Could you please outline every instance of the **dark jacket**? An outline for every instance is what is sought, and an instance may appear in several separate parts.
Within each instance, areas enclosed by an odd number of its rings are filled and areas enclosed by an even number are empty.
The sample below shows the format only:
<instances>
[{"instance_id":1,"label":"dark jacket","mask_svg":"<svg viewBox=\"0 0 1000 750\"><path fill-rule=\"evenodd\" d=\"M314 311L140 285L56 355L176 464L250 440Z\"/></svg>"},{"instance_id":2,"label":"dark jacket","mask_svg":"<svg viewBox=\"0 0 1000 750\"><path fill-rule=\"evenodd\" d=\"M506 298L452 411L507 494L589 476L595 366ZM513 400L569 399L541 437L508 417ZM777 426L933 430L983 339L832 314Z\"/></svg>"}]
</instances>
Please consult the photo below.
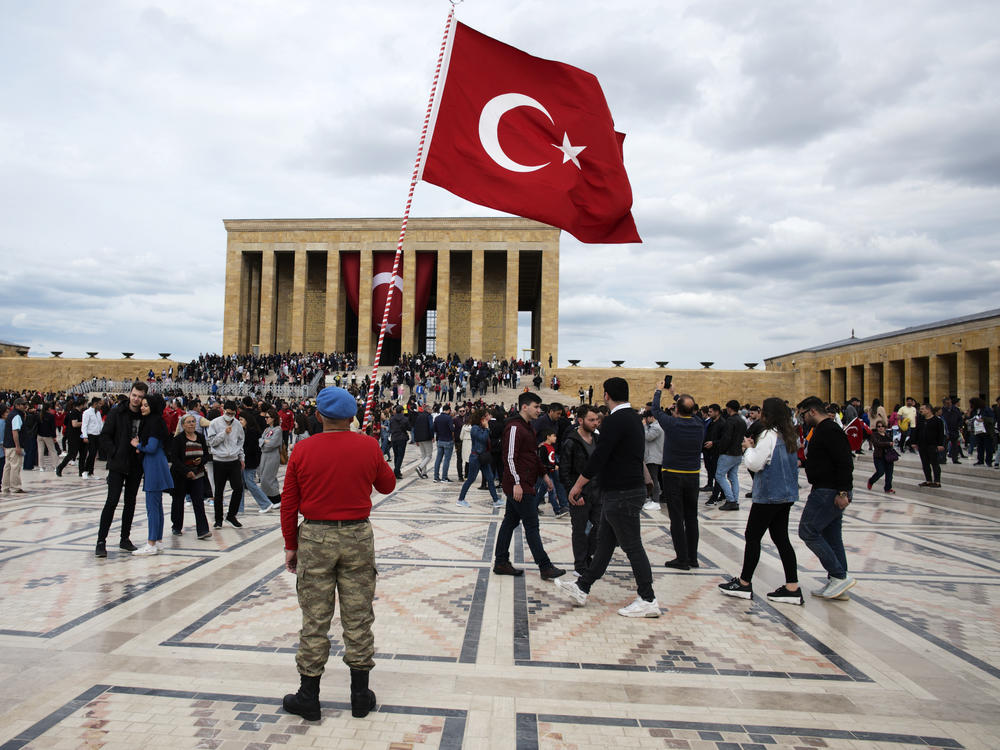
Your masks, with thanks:
<instances>
[{"instance_id":1,"label":"dark jacket","mask_svg":"<svg viewBox=\"0 0 1000 750\"><path fill-rule=\"evenodd\" d=\"M187 438L185 433L182 431L174 436L169 448L167 455L171 467L171 471L175 478L175 487L182 486L181 480L186 477L187 470L192 470L192 467L187 467L184 463ZM200 465L195 474L201 474L204 470L205 464L211 455L203 433L195 432L195 440L200 443L203 453Z\"/></svg>"},{"instance_id":2,"label":"dark jacket","mask_svg":"<svg viewBox=\"0 0 1000 750\"><path fill-rule=\"evenodd\" d=\"M560 455L559 474L562 483L568 492L573 486L586 467L589 458L588 447L577 430L571 430L565 437ZM583 487L583 495L586 500L594 500L599 498L599 478L595 478ZM592 450L596 448L600 436L594 433Z\"/></svg>"},{"instance_id":3,"label":"dark jacket","mask_svg":"<svg viewBox=\"0 0 1000 750\"><path fill-rule=\"evenodd\" d=\"M733 414L722 417L723 425L719 441L719 455L742 456L742 443L745 436L747 427L746 423L739 414Z\"/></svg>"},{"instance_id":4,"label":"dark jacket","mask_svg":"<svg viewBox=\"0 0 1000 750\"><path fill-rule=\"evenodd\" d=\"M503 425L501 452L503 466L502 487L505 494L512 497L514 485L520 485L525 495L533 495L536 481L542 473L541 465L537 452L537 443L536 434L531 425L517 414Z\"/></svg>"},{"instance_id":5,"label":"dark jacket","mask_svg":"<svg viewBox=\"0 0 1000 750\"><path fill-rule=\"evenodd\" d=\"M712 447L703 450L705 455L719 455L719 444L725 424L724 418L720 416L717 420L708 420L705 430L705 438L704 442L712 442Z\"/></svg>"},{"instance_id":6,"label":"dark jacket","mask_svg":"<svg viewBox=\"0 0 1000 750\"><path fill-rule=\"evenodd\" d=\"M131 444L132 437L132 418L133 414L126 403L114 406L105 420L100 436L100 441L104 454L108 458L107 465L108 470L131 475L142 475L142 463L141 458Z\"/></svg>"},{"instance_id":7,"label":"dark jacket","mask_svg":"<svg viewBox=\"0 0 1000 750\"><path fill-rule=\"evenodd\" d=\"M601 426L601 439L583 474L589 480L599 476L602 490L606 493L613 491L643 489L645 485L645 432L643 423L637 412L631 408L621 408L604 419Z\"/></svg>"},{"instance_id":8,"label":"dark jacket","mask_svg":"<svg viewBox=\"0 0 1000 750\"><path fill-rule=\"evenodd\" d=\"M934 416L929 419L925 419L918 427L917 442L918 446L929 448L936 448L945 446L945 424L939 416Z\"/></svg>"},{"instance_id":9,"label":"dark jacket","mask_svg":"<svg viewBox=\"0 0 1000 750\"><path fill-rule=\"evenodd\" d=\"M414 437L414 442L423 442L432 440L433 435L432 428L432 422L431 415L426 412L417 412L413 423Z\"/></svg>"},{"instance_id":10,"label":"dark jacket","mask_svg":"<svg viewBox=\"0 0 1000 750\"><path fill-rule=\"evenodd\" d=\"M390 418L389 423L390 441L407 441L409 437L410 421L405 413L395 413Z\"/></svg>"},{"instance_id":11,"label":"dark jacket","mask_svg":"<svg viewBox=\"0 0 1000 750\"><path fill-rule=\"evenodd\" d=\"M832 419L827 418L814 427L806 452L805 468L808 481L815 488L823 488L849 492L852 488L853 456L847 436L843 429Z\"/></svg>"},{"instance_id":12,"label":"dark jacket","mask_svg":"<svg viewBox=\"0 0 1000 750\"><path fill-rule=\"evenodd\" d=\"M454 441L454 425L452 417L448 414L443 412L436 417L433 421L433 431L438 442L445 442Z\"/></svg>"},{"instance_id":13,"label":"dark jacket","mask_svg":"<svg viewBox=\"0 0 1000 750\"><path fill-rule=\"evenodd\" d=\"M700 471L702 446L705 441L704 424L698 416L674 417L660 408L661 391L657 390L654 394L652 405L652 414L664 431L664 445L661 466L663 471L674 473L693 474L697 475Z\"/></svg>"}]
</instances>

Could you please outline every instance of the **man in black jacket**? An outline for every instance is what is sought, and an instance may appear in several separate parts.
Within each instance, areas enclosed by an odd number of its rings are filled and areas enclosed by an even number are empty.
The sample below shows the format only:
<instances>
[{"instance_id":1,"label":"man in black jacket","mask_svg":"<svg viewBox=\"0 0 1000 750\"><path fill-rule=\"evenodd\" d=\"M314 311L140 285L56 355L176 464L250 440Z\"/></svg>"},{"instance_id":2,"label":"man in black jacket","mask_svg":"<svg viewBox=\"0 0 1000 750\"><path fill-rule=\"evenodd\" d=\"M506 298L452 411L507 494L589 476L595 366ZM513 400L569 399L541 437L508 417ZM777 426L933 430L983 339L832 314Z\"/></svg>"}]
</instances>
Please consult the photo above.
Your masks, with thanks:
<instances>
[{"instance_id":1,"label":"man in black jacket","mask_svg":"<svg viewBox=\"0 0 1000 750\"><path fill-rule=\"evenodd\" d=\"M935 415L930 404L925 403L920 406L919 411L922 418L918 423L917 444L919 454L925 479L919 486L926 487L941 487L940 478L941 474L940 463L945 451L945 426L940 416Z\"/></svg>"},{"instance_id":2,"label":"man in black jacket","mask_svg":"<svg viewBox=\"0 0 1000 750\"><path fill-rule=\"evenodd\" d=\"M739 413L740 403L734 399L727 402L726 411L719 441L719 455L715 479L721 487L726 500L719 508L720 510L731 511L739 509L739 484L738 473L742 458L742 444L747 425Z\"/></svg>"},{"instance_id":3,"label":"man in black jacket","mask_svg":"<svg viewBox=\"0 0 1000 750\"><path fill-rule=\"evenodd\" d=\"M402 478L401 469L407 443L409 439L410 422L401 405L397 405L389 422L390 438L394 462L394 472L397 479Z\"/></svg>"},{"instance_id":4,"label":"man in black jacket","mask_svg":"<svg viewBox=\"0 0 1000 750\"><path fill-rule=\"evenodd\" d=\"M718 502L722 492L721 485L715 479L719 456L719 441L725 423L722 418L720 405L714 403L708 406L709 421L706 425L705 440L703 447L703 456L707 477L706 485L700 488L700 492L711 492L710 499L704 504L711 506Z\"/></svg>"},{"instance_id":5,"label":"man in black jacket","mask_svg":"<svg viewBox=\"0 0 1000 750\"><path fill-rule=\"evenodd\" d=\"M124 488L124 501L119 548L128 552L137 550L129 538L134 514L137 494L143 471L141 456L130 443L138 435L142 420L140 408L148 390L147 384L137 380L132 387L126 404L115 406L108 415L100 435L100 442L107 459L107 472L108 494L101 516L95 556L106 557L106 539Z\"/></svg>"},{"instance_id":6,"label":"man in black jacket","mask_svg":"<svg viewBox=\"0 0 1000 750\"><path fill-rule=\"evenodd\" d=\"M602 507L599 482L595 479L586 484L581 495L582 504L570 504L571 541L574 558L574 571L578 577L588 568L596 551L597 537ZM582 405L576 411L578 427L568 433L563 442L558 477L567 493L583 472L597 445L598 437L595 433L598 423L597 411L591 405ZM591 528L587 532L588 522Z\"/></svg>"},{"instance_id":7,"label":"man in black jacket","mask_svg":"<svg viewBox=\"0 0 1000 750\"><path fill-rule=\"evenodd\" d=\"M576 581L556 580L555 585L579 607L585 604L593 583L604 575L616 547L620 546L629 559L637 586L638 597L630 604L618 610L619 616L659 618L660 612L652 585L652 571L640 536L640 512L646 498L644 457L645 449L644 427L641 419L628 401L629 389L627 381L618 376L604 381L604 400L611 412L601 423L600 440L586 467L569 492L570 505L581 505L583 489L592 478L599 477L603 502L596 550L591 564Z\"/></svg>"},{"instance_id":8,"label":"man in black jacket","mask_svg":"<svg viewBox=\"0 0 1000 750\"><path fill-rule=\"evenodd\" d=\"M857 583L849 574L842 535L843 511L851 501L853 465L853 456L846 433L829 415L822 400L812 395L799 403L798 408L807 428L811 428L805 448L805 469L807 478L812 487L801 515L798 532L801 539L819 559L828 575L828 583L818 591L813 596L830 599L846 598L846 592Z\"/></svg>"}]
</instances>

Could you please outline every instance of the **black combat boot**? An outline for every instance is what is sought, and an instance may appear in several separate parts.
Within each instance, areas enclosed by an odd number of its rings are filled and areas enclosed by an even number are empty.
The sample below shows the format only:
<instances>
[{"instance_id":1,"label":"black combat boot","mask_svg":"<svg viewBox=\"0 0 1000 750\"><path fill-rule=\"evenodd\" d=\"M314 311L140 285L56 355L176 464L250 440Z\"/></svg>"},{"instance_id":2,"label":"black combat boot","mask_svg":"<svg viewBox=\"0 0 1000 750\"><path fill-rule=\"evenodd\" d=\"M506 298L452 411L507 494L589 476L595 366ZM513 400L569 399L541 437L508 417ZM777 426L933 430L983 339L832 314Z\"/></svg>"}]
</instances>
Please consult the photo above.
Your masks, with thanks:
<instances>
[{"instance_id":1,"label":"black combat boot","mask_svg":"<svg viewBox=\"0 0 1000 750\"><path fill-rule=\"evenodd\" d=\"M376 697L373 691L369 689L369 671L351 669L351 698L352 716L356 718L364 718L376 706Z\"/></svg>"},{"instance_id":2,"label":"black combat boot","mask_svg":"<svg viewBox=\"0 0 1000 750\"><path fill-rule=\"evenodd\" d=\"M301 680L299 690L294 694L285 695L283 701L283 707L286 712L298 715L309 721L318 721L321 717L319 694L320 676L312 676L300 675Z\"/></svg>"}]
</instances>

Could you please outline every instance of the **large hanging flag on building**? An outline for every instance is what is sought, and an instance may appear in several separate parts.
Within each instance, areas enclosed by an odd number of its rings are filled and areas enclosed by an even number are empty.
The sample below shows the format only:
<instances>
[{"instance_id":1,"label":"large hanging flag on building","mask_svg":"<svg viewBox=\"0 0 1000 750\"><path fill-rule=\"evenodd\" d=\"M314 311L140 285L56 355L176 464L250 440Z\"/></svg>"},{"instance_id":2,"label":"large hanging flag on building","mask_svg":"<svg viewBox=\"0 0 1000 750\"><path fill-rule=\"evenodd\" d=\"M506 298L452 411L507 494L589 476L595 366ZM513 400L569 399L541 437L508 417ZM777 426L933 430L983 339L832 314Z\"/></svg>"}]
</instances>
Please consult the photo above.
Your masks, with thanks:
<instances>
[{"instance_id":1,"label":"large hanging flag on building","mask_svg":"<svg viewBox=\"0 0 1000 750\"><path fill-rule=\"evenodd\" d=\"M432 116L430 145L420 177L472 202L560 227L585 243L641 243L631 212L632 193L623 161L623 134L617 133L597 77L568 64L537 58L457 22L442 71L445 85Z\"/></svg>"}]
</instances>

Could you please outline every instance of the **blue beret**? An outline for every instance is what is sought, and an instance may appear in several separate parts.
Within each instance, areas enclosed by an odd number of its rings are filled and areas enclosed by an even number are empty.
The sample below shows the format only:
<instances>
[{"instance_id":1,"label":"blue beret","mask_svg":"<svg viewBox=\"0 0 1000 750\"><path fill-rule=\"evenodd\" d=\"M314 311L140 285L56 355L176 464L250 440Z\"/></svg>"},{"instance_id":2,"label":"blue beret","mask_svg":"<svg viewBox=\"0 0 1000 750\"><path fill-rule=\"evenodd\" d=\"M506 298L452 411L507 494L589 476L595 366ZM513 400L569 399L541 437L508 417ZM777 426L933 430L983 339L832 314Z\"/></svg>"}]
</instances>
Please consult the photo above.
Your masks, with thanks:
<instances>
[{"instance_id":1,"label":"blue beret","mask_svg":"<svg viewBox=\"0 0 1000 750\"><path fill-rule=\"evenodd\" d=\"M355 416L357 411L357 403L354 397L346 390L339 387L331 386L321 390L316 398L316 408L323 416L333 419L344 419Z\"/></svg>"}]
</instances>

